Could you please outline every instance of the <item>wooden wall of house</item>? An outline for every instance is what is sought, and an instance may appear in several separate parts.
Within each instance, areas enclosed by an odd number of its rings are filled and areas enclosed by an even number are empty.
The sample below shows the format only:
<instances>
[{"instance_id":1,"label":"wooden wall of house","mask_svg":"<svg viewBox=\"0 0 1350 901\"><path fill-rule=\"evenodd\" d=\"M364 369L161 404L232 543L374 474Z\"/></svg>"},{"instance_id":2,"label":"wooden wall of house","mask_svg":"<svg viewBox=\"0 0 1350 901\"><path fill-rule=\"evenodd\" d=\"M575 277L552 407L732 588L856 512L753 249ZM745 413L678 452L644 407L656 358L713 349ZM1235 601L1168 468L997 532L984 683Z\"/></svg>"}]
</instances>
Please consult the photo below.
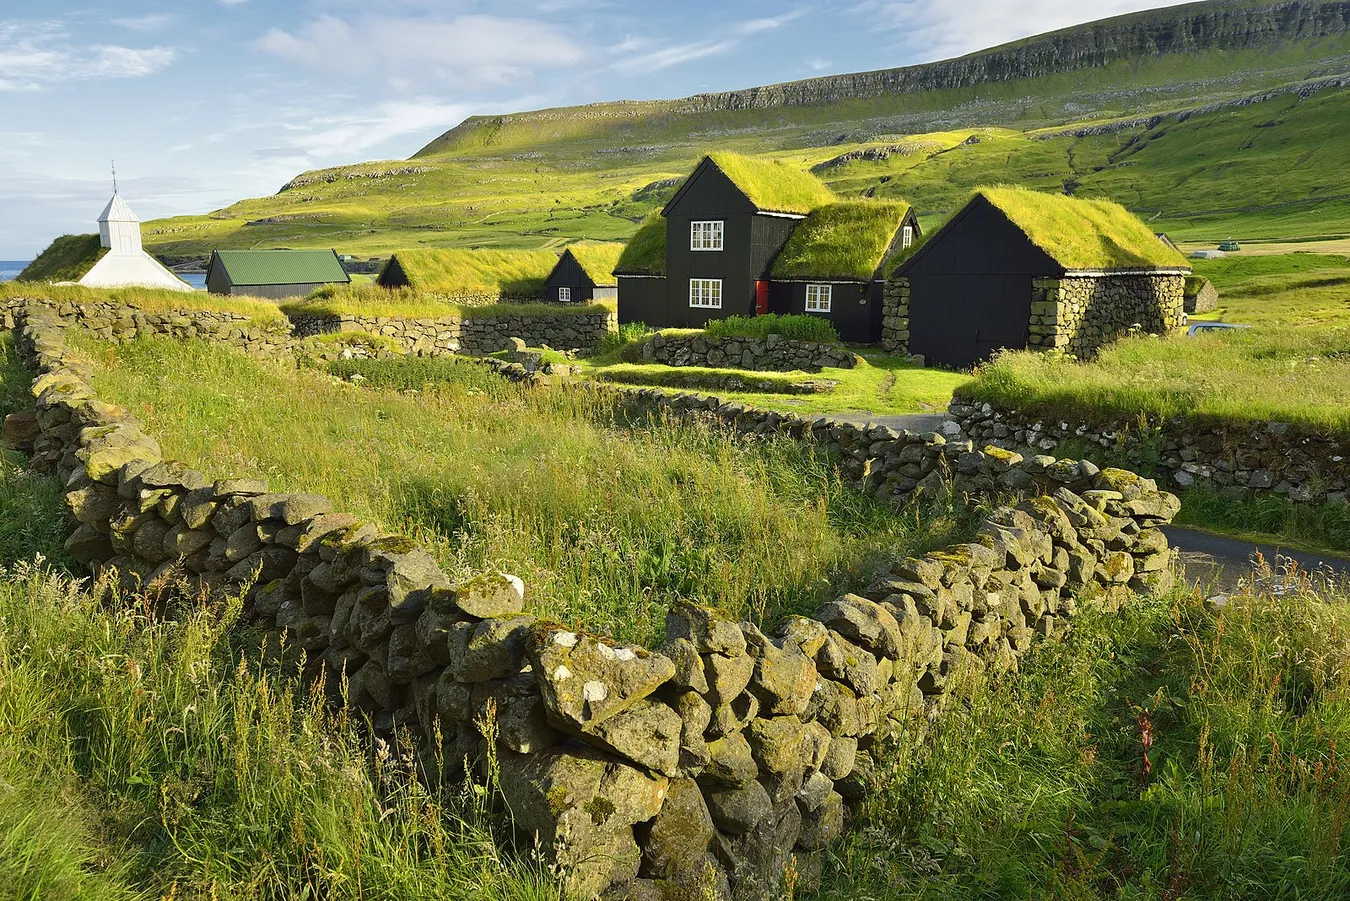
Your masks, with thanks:
<instances>
[{"instance_id":1,"label":"wooden wall of house","mask_svg":"<svg viewBox=\"0 0 1350 901\"><path fill-rule=\"evenodd\" d=\"M596 297L596 287L594 281L588 276L570 252L564 253L544 284L544 294L547 300L555 302L562 302L559 293L559 288L570 288L570 302L589 302Z\"/></svg>"},{"instance_id":2,"label":"wooden wall of house","mask_svg":"<svg viewBox=\"0 0 1350 901\"><path fill-rule=\"evenodd\" d=\"M619 276L617 289L618 319L620 325L638 322L657 328L671 327L667 313L669 303L668 292L668 279L664 277L640 276Z\"/></svg>"},{"instance_id":3,"label":"wooden wall of house","mask_svg":"<svg viewBox=\"0 0 1350 901\"><path fill-rule=\"evenodd\" d=\"M879 342L881 336L883 282L832 282L831 312L827 313L807 313L805 307L807 288L809 284L824 284L824 282L796 281L773 281L770 287L770 312L781 314L804 314L826 318L835 326L843 340L850 343L869 344Z\"/></svg>"},{"instance_id":4,"label":"wooden wall of house","mask_svg":"<svg viewBox=\"0 0 1350 901\"><path fill-rule=\"evenodd\" d=\"M233 285L227 293L239 296L248 296L276 300L286 299L305 296L328 283L320 282L314 283L287 285Z\"/></svg>"}]
</instances>

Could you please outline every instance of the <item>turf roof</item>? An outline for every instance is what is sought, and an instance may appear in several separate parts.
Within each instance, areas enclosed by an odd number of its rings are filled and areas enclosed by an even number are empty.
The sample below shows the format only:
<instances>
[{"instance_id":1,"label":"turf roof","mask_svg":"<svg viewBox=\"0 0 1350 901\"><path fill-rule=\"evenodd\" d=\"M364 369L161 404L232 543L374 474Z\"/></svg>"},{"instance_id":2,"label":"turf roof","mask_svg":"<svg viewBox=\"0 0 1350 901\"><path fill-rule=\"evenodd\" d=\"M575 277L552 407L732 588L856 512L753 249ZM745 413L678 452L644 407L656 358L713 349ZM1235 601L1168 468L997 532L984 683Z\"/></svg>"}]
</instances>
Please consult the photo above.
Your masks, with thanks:
<instances>
[{"instance_id":1,"label":"turf roof","mask_svg":"<svg viewBox=\"0 0 1350 901\"><path fill-rule=\"evenodd\" d=\"M23 281L75 282L84 277L109 250L101 245L100 234L84 235L67 235L59 237L22 271L16 280Z\"/></svg>"},{"instance_id":2,"label":"turf roof","mask_svg":"<svg viewBox=\"0 0 1350 901\"><path fill-rule=\"evenodd\" d=\"M597 286L611 286L617 284L613 273L626 246L616 242L583 241L566 247L586 276Z\"/></svg>"},{"instance_id":3,"label":"turf roof","mask_svg":"<svg viewBox=\"0 0 1350 901\"><path fill-rule=\"evenodd\" d=\"M392 256L379 282L385 285L385 276L396 263L408 279L408 286L419 292L455 297L483 296L542 296L545 282L557 263L557 255L550 250L434 249L419 249L398 252Z\"/></svg>"},{"instance_id":4,"label":"turf roof","mask_svg":"<svg viewBox=\"0 0 1350 901\"><path fill-rule=\"evenodd\" d=\"M708 159L732 181L760 211L788 213L806 215L817 207L835 201L835 195L813 174L784 161L753 157L726 152L708 154Z\"/></svg>"},{"instance_id":5,"label":"turf roof","mask_svg":"<svg viewBox=\"0 0 1350 901\"><path fill-rule=\"evenodd\" d=\"M976 191L1009 218L1034 244L1067 270L1191 269L1181 254L1160 240L1147 224L1119 204L1106 200L1087 200L1011 186L983 187Z\"/></svg>"},{"instance_id":6,"label":"turf roof","mask_svg":"<svg viewBox=\"0 0 1350 901\"><path fill-rule=\"evenodd\" d=\"M645 275L664 276L666 272L666 219L659 213L654 213L646 219L625 247L613 271L618 275Z\"/></svg>"},{"instance_id":7,"label":"turf roof","mask_svg":"<svg viewBox=\"0 0 1350 901\"><path fill-rule=\"evenodd\" d=\"M907 203L857 200L832 203L819 207L798 224L776 259L771 270L771 278L837 278L870 280L884 263L897 233L910 209Z\"/></svg>"},{"instance_id":8,"label":"turf roof","mask_svg":"<svg viewBox=\"0 0 1350 901\"><path fill-rule=\"evenodd\" d=\"M240 286L263 285L299 285L319 283L348 283L350 279L333 250L219 250L214 254L234 285Z\"/></svg>"}]
</instances>

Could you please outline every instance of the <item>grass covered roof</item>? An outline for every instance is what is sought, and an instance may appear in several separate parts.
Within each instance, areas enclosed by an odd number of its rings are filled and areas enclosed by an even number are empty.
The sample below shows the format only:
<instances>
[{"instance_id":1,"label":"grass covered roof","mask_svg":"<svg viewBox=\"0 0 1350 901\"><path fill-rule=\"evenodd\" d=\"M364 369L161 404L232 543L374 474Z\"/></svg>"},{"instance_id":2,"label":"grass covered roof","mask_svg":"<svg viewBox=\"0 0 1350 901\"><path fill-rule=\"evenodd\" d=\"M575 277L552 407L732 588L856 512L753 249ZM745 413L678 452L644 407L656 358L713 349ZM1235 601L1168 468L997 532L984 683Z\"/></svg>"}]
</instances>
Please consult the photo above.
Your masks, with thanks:
<instances>
[{"instance_id":1,"label":"grass covered roof","mask_svg":"<svg viewBox=\"0 0 1350 901\"><path fill-rule=\"evenodd\" d=\"M870 280L884 263L896 235L910 209L907 203L856 200L828 204L815 209L794 230L773 264L770 277L783 279L800 278L837 278Z\"/></svg>"},{"instance_id":2,"label":"grass covered roof","mask_svg":"<svg viewBox=\"0 0 1350 901\"><path fill-rule=\"evenodd\" d=\"M586 276L597 286L611 286L617 283L613 273L625 248L623 244L615 242L584 241L569 245L565 250L571 254Z\"/></svg>"},{"instance_id":3,"label":"grass covered roof","mask_svg":"<svg viewBox=\"0 0 1350 901\"><path fill-rule=\"evenodd\" d=\"M718 152L707 156L747 197L761 211L789 213L806 215L819 206L833 202L836 198L827 186L811 173L781 160L752 157L728 152Z\"/></svg>"},{"instance_id":4,"label":"grass covered roof","mask_svg":"<svg viewBox=\"0 0 1350 901\"><path fill-rule=\"evenodd\" d=\"M654 213L645 220L623 250L614 269L615 273L621 275L645 275L664 276L666 272L666 219L659 213Z\"/></svg>"},{"instance_id":5,"label":"grass covered roof","mask_svg":"<svg viewBox=\"0 0 1350 901\"><path fill-rule=\"evenodd\" d=\"M1160 268L1189 269L1189 264L1181 254L1160 240L1147 224L1119 204L1106 200L1087 200L1010 186L980 188L976 193L986 199L1012 221L1038 247L1067 270L1120 270Z\"/></svg>"},{"instance_id":6,"label":"grass covered roof","mask_svg":"<svg viewBox=\"0 0 1350 901\"><path fill-rule=\"evenodd\" d=\"M99 234L84 235L66 235L57 238L19 274L17 281L48 281L52 282L77 281L85 276L109 250L102 247Z\"/></svg>"},{"instance_id":7,"label":"grass covered roof","mask_svg":"<svg viewBox=\"0 0 1350 901\"><path fill-rule=\"evenodd\" d=\"M407 280L407 285L416 291L452 297L480 296L542 296L544 284L557 262L557 255L550 250L434 249L418 249L395 253L381 274L379 284L390 286L387 277L393 269L401 270Z\"/></svg>"}]
</instances>

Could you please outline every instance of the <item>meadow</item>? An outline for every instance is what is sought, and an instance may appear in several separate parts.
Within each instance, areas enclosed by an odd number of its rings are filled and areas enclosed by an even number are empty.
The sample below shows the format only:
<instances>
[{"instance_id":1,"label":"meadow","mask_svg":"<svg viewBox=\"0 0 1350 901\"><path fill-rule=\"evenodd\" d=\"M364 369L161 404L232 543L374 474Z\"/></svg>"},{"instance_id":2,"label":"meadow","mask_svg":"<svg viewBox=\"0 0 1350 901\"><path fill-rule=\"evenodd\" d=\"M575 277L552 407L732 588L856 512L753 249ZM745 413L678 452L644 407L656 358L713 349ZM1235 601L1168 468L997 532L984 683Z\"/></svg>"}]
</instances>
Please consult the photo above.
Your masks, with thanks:
<instances>
[{"instance_id":1,"label":"meadow","mask_svg":"<svg viewBox=\"0 0 1350 901\"><path fill-rule=\"evenodd\" d=\"M966 523L949 511L896 511L843 483L829 462L794 440L746 441L704 428L636 416L611 396L584 388L531 389L506 383L474 364L411 360L344 364L367 379L365 388L312 369L259 362L230 350L200 342L142 341L115 346L79 338L98 365L94 381L100 395L131 410L161 442L167 455L215 475L262 475L277 490L317 491L332 497L337 507L372 519L425 543L451 573L461 577L494 565L523 578L534 612L641 642L659 634L670 599L686 596L768 624L787 612L809 612L844 585L862 587L881 561L950 540Z\"/></svg>"}]
</instances>

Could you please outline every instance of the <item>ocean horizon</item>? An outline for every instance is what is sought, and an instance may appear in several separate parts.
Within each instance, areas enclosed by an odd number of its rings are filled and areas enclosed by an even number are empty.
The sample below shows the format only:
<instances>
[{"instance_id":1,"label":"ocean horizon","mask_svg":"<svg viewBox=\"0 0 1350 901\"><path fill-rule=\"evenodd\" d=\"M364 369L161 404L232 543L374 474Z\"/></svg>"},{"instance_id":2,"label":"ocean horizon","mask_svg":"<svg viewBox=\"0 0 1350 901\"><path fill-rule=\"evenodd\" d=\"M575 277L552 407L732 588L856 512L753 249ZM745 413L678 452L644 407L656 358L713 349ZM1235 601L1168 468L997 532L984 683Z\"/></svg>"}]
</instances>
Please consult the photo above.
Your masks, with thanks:
<instances>
[{"instance_id":1,"label":"ocean horizon","mask_svg":"<svg viewBox=\"0 0 1350 901\"><path fill-rule=\"evenodd\" d=\"M30 261L22 261L0 260L0 282L12 280L16 278L28 264Z\"/></svg>"}]
</instances>

